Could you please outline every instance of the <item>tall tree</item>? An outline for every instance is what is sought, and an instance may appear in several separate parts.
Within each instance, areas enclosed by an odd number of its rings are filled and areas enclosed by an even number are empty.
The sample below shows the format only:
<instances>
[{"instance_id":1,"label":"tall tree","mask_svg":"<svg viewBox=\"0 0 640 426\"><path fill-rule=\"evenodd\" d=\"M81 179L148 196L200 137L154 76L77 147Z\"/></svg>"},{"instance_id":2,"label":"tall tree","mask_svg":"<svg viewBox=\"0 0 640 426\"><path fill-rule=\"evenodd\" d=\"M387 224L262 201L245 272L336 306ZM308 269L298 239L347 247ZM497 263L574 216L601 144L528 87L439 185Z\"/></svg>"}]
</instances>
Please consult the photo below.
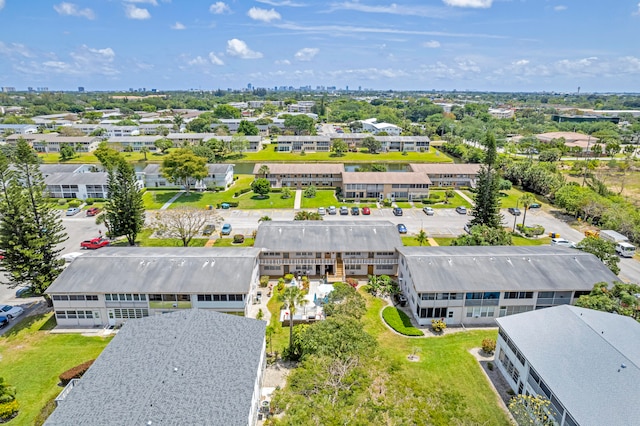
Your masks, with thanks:
<instances>
[{"instance_id":1,"label":"tall tree","mask_svg":"<svg viewBox=\"0 0 640 426\"><path fill-rule=\"evenodd\" d=\"M267 175L270 174L270 170L268 166L269 165L264 164L260 166L258 171L258 175L264 178L266 178Z\"/></svg>"},{"instance_id":2,"label":"tall tree","mask_svg":"<svg viewBox=\"0 0 640 426\"><path fill-rule=\"evenodd\" d=\"M163 138L156 140L154 143L155 147L160 150L161 153L163 154L169 149L173 147L173 143L170 139Z\"/></svg>"},{"instance_id":3,"label":"tall tree","mask_svg":"<svg viewBox=\"0 0 640 426\"><path fill-rule=\"evenodd\" d=\"M367 149L369 153L374 154L379 153L382 148L382 143L372 136L367 136L369 137L364 138L362 142L362 146Z\"/></svg>"},{"instance_id":4,"label":"tall tree","mask_svg":"<svg viewBox=\"0 0 640 426\"><path fill-rule=\"evenodd\" d=\"M422 228L418 234L417 234L415 238L416 240L419 244L421 246L428 242L428 237L424 230Z\"/></svg>"},{"instance_id":5,"label":"tall tree","mask_svg":"<svg viewBox=\"0 0 640 426\"><path fill-rule=\"evenodd\" d=\"M158 233L165 237L177 238L181 240L184 247L188 247L192 239L199 234L206 224L220 224L222 220L219 215L212 211L193 207L180 207L175 209L163 210L158 211L153 218L151 227Z\"/></svg>"},{"instance_id":6,"label":"tall tree","mask_svg":"<svg viewBox=\"0 0 640 426\"><path fill-rule=\"evenodd\" d=\"M502 216L500 213L499 188L499 177L495 168L495 164L497 156L496 141L492 133L487 133L485 140L486 151L485 156L484 163L478 175L477 184L477 190L475 196L475 206L473 210L474 219L470 222L474 225L485 225L491 228L497 229L502 227Z\"/></svg>"},{"instance_id":7,"label":"tall tree","mask_svg":"<svg viewBox=\"0 0 640 426\"><path fill-rule=\"evenodd\" d=\"M344 140L340 139L335 139L331 146L331 151L335 153L336 156L340 157L345 155L344 153L348 151L348 146Z\"/></svg>"},{"instance_id":8,"label":"tall tree","mask_svg":"<svg viewBox=\"0 0 640 426\"><path fill-rule=\"evenodd\" d=\"M616 253L614 244L597 237L589 236L578 242L577 248L586 252L593 254L601 260L616 276L620 271L618 264L620 260Z\"/></svg>"},{"instance_id":9,"label":"tall tree","mask_svg":"<svg viewBox=\"0 0 640 426\"><path fill-rule=\"evenodd\" d=\"M138 234L143 229L145 218L145 212L141 192L137 185L136 180L135 172L132 166L124 161L121 161L113 168L109 170L108 179L108 199L105 205L104 219L112 237L125 236L131 246L135 245L135 241Z\"/></svg>"},{"instance_id":10,"label":"tall tree","mask_svg":"<svg viewBox=\"0 0 640 426\"><path fill-rule=\"evenodd\" d=\"M284 126L295 133L295 135L309 135L313 133L314 120L310 117L304 114L291 115L287 114L288 115L283 115L284 119Z\"/></svg>"},{"instance_id":11,"label":"tall tree","mask_svg":"<svg viewBox=\"0 0 640 426\"><path fill-rule=\"evenodd\" d=\"M59 246L68 239L58 213L44 196L46 188L39 166L37 155L24 139L19 139L13 156L11 169L7 157L0 152L0 247L4 252L5 257L2 263L2 269L8 272L9 286L30 285L36 294L42 294L62 271L62 262L57 258L63 248Z\"/></svg>"},{"instance_id":12,"label":"tall tree","mask_svg":"<svg viewBox=\"0 0 640 426\"><path fill-rule=\"evenodd\" d=\"M255 136L259 135L259 130L254 123L250 122L246 120L241 120L238 127L237 132L247 136Z\"/></svg>"},{"instance_id":13,"label":"tall tree","mask_svg":"<svg viewBox=\"0 0 640 426\"><path fill-rule=\"evenodd\" d=\"M258 198L266 198L267 194L271 191L271 185L269 181L265 178L258 178L253 181L251 185L252 191L260 197Z\"/></svg>"},{"instance_id":14,"label":"tall tree","mask_svg":"<svg viewBox=\"0 0 640 426\"><path fill-rule=\"evenodd\" d=\"M637 296L640 292L640 286L637 284L615 283L613 287L609 289L609 284L605 282L596 283L589 295L580 296L575 305L585 308L609 312L613 312L640 320L640 300Z\"/></svg>"},{"instance_id":15,"label":"tall tree","mask_svg":"<svg viewBox=\"0 0 640 426\"><path fill-rule=\"evenodd\" d=\"M526 219L527 212L530 206L535 202L535 198L530 193L526 193L522 196L521 196L519 200L523 207L524 213L522 225L524 228Z\"/></svg>"},{"instance_id":16,"label":"tall tree","mask_svg":"<svg viewBox=\"0 0 640 426\"><path fill-rule=\"evenodd\" d=\"M293 349L293 318L295 314L297 307L301 306L304 302L305 293L297 286L293 286L289 285L283 292L280 297L282 302L286 303L289 314L289 325L290 329L289 352L291 353Z\"/></svg>"},{"instance_id":17,"label":"tall tree","mask_svg":"<svg viewBox=\"0 0 640 426\"><path fill-rule=\"evenodd\" d=\"M163 160L161 169L164 176L168 178L170 181L184 186L188 196L191 186L193 180L197 181L206 177L208 172L205 159L194 154L190 149L184 148L180 148L171 153Z\"/></svg>"}]
</instances>

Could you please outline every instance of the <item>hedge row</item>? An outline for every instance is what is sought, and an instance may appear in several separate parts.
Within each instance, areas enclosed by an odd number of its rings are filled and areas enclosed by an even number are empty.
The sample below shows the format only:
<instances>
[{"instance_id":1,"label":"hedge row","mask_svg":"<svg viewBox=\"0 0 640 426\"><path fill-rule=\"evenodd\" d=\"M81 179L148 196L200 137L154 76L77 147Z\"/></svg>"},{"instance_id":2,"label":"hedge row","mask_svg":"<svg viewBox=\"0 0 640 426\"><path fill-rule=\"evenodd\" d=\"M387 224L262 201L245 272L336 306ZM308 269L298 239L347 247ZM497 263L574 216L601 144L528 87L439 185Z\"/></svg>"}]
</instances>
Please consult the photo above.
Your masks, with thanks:
<instances>
[{"instance_id":1,"label":"hedge row","mask_svg":"<svg viewBox=\"0 0 640 426\"><path fill-rule=\"evenodd\" d=\"M424 334L422 331L412 326L410 319L404 312L394 307L386 306L382 313L383 318L388 325L397 332L403 335L410 336L423 336Z\"/></svg>"},{"instance_id":2,"label":"hedge row","mask_svg":"<svg viewBox=\"0 0 640 426\"><path fill-rule=\"evenodd\" d=\"M65 386L73 379L80 378L89 368L95 360L91 360L76 366L60 374L59 378L63 386Z\"/></svg>"},{"instance_id":3,"label":"hedge row","mask_svg":"<svg viewBox=\"0 0 640 426\"><path fill-rule=\"evenodd\" d=\"M243 188L238 191L237 190L234 194L234 197L239 197L239 196L251 191L251 188L249 187L245 188Z\"/></svg>"}]
</instances>

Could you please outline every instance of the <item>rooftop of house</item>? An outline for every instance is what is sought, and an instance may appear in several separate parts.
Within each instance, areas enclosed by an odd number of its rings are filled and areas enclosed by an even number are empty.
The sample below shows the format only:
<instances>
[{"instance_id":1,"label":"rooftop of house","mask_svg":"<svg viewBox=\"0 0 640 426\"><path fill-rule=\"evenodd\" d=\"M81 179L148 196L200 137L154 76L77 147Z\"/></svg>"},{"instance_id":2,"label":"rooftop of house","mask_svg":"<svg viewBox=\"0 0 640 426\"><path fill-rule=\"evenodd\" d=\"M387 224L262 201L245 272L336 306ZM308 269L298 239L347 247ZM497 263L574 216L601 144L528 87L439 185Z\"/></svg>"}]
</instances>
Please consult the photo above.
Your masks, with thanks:
<instances>
[{"instance_id":1,"label":"rooftop of house","mask_svg":"<svg viewBox=\"0 0 640 426\"><path fill-rule=\"evenodd\" d=\"M620 280L598 258L589 253L570 248L550 246L498 246L494 247L472 246L407 247L399 246L399 251L405 258L417 292L447 292L454 291L475 292L498 291L550 291L591 290L594 284L601 282L613 283Z\"/></svg>"},{"instance_id":2,"label":"rooftop of house","mask_svg":"<svg viewBox=\"0 0 640 426\"><path fill-rule=\"evenodd\" d=\"M545 142L549 142L554 139L564 138L566 142L570 143L575 142L583 141L585 142L589 141L594 145L599 139L589 135L575 132L549 132L536 135L538 139Z\"/></svg>"},{"instance_id":3,"label":"rooftop of house","mask_svg":"<svg viewBox=\"0 0 640 426\"><path fill-rule=\"evenodd\" d=\"M341 174L344 170L344 165L335 163L258 163L254 165L253 174L255 175L259 174L260 166L266 165L269 169L269 174L276 175L280 174L281 175L291 174L295 175L300 174Z\"/></svg>"},{"instance_id":4,"label":"rooftop of house","mask_svg":"<svg viewBox=\"0 0 640 426\"><path fill-rule=\"evenodd\" d=\"M88 143L98 141L98 138L93 136L64 136L57 133L47 133L43 134L27 134L23 135L19 134L15 134L11 135L6 138L7 142L14 142L21 138L31 142L64 143Z\"/></svg>"},{"instance_id":5,"label":"rooftop of house","mask_svg":"<svg viewBox=\"0 0 640 426\"><path fill-rule=\"evenodd\" d=\"M441 163L423 163L417 164L413 163L408 166L415 172L430 174L458 174L477 175L481 166L480 164L469 164Z\"/></svg>"},{"instance_id":6,"label":"rooftop of house","mask_svg":"<svg viewBox=\"0 0 640 426\"><path fill-rule=\"evenodd\" d=\"M258 376L261 372L264 347L265 322L201 309L187 309L181 311L127 321L89 369L46 421L47 426L68 425L176 425L199 424L244 425L250 424L255 385Z\"/></svg>"},{"instance_id":7,"label":"rooftop of house","mask_svg":"<svg viewBox=\"0 0 640 426\"><path fill-rule=\"evenodd\" d=\"M365 184L422 184L429 185L432 183L427 174L415 172L343 172L342 175L343 184L356 184L360 183Z\"/></svg>"},{"instance_id":8,"label":"rooftop of house","mask_svg":"<svg viewBox=\"0 0 640 426\"><path fill-rule=\"evenodd\" d=\"M329 223L321 221L274 221L262 222L259 227L254 245L267 251L288 252L371 252L393 251L395 247L401 247L402 243L396 225L387 221L370 221L344 221Z\"/></svg>"},{"instance_id":9,"label":"rooftop of house","mask_svg":"<svg viewBox=\"0 0 640 426\"><path fill-rule=\"evenodd\" d=\"M88 253L75 259L58 277L47 290L48 294L63 293L85 294L95 292L98 287L101 293L129 293L133 292L187 294L206 293L247 293L250 288L259 248L152 248L130 247L106 247L100 250Z\"/></svg>"},{"instance_id":10,"label":"rooftop of house","mask_svg":"<svg viewBox=\"0 0 640 426\"><path fill-rule=\"evenodd\" d=\"M590 425L619 424L633 424L640 416L640 406L637 402L640 396L640 323L629 317L566 305L498 318L497 322L534 369L571 414L578 424Z\"/></svg>"},{"instance_id":11,"label":"rooftop of house","mask_svg":"<svg viewBox=\"0 0 640 426\"><path fill-rule=\"evenodd\" d=\"M46 185L107 185L108 179L108 173L104 172L73 173L65 172L59 172L57 173L52 173L47 175L44 180Z\"/></svg>"}]
</instances>

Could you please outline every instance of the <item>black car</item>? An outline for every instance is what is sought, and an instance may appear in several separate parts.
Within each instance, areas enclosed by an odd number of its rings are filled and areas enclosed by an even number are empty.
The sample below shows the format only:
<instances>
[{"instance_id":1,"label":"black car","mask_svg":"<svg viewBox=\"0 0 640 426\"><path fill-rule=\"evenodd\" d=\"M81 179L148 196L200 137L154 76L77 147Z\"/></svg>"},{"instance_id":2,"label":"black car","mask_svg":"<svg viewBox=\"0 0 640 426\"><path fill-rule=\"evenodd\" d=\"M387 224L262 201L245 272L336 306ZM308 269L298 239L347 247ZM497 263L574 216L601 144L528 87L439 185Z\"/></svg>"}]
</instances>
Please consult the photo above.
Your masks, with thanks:
<instances>
[{"instance_id":1,"label":"black car","mask_svg":"<svg viewBox=\"0 0 640 426\"><path fill-rule=\"evenodd\" d=\"M533 203L529 205L529 208L539 208L542 206L538 203Z\"/></svg>"},{"instance_id":2,"label":"black car","mask_svg":"<svg viewBox=\"0 0 640 426\"><path fill-rule=\"evenodd\" d=\"M404 295L400 293L396 293L394 296L395 299L398 304L403 307L407 305L408 299Z\"/></svg>"},{"instance_id":3,"label":"black car","mask_svg":"<svg viewBox=\"0 0 640 426\"><path fill-rule=\"evenodd\" d=\"M396 216L402 216L403 214L402 208L398 207L395 207L393 210L393 214Z\"/></svg>"},{"instance_id":4,"label":"black car","mask_svg":"<svg viewBox=\"0 0 640 426\"><path fill-rule=\"evenodd\" d=\"M519 216L521 213L521 211L516 207L510 207L509 209L508 207L508 212L513 215L515 216Z\"/></svg>"},{"instance_id":5,"label":"black car","mask_svg":"<svg viewBox=\"0 0 640 426\"><path fill-rule=\"evenodd\" d=\"M205 226L202 232L203 235L211 235L215 230L215 225L211 224L209 224Z\"/></svg>"},{"instance_id":6,"label":"black car","mask_svg":"<svg viewBox=\"0 0 640 426\"><path fill-rule=\"evenodd\" d=\"M358 215L360 214L359 209L358 207L352 207L351 210L351 215Z\"/></svg>"}]
</instances>

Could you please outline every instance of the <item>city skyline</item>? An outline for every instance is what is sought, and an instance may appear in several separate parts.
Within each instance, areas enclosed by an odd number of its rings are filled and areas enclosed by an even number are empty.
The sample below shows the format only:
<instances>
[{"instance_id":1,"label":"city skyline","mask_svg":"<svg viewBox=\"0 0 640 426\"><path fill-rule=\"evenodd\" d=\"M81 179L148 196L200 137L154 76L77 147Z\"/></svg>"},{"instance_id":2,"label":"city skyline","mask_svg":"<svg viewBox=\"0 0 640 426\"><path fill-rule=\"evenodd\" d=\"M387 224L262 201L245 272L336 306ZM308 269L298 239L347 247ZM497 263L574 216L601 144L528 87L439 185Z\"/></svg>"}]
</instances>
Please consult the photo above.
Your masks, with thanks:
<instances>
[{"instance_id":1,"label":"city skyline","mask_svg":"<svg viewBox=\"0 0 640 426\"><path fill-rule=\"evenodd\" d=\"M403 90L538 91L581 92L639 92L640 54L634 44L640 34L640 2L625 0L609 4L595 0L510 1L506 0L438 0L395 3L372 1L311 2L307 0L210 1L151 0L43 2L37 6L16 0L0 0L0 23L5 30L0 37L0 85L24 90L28 87L47 87L53 90L123 90L143 87L161 90L215 89L287 86L323 86Z\"/></svg>"}]
</instances>

